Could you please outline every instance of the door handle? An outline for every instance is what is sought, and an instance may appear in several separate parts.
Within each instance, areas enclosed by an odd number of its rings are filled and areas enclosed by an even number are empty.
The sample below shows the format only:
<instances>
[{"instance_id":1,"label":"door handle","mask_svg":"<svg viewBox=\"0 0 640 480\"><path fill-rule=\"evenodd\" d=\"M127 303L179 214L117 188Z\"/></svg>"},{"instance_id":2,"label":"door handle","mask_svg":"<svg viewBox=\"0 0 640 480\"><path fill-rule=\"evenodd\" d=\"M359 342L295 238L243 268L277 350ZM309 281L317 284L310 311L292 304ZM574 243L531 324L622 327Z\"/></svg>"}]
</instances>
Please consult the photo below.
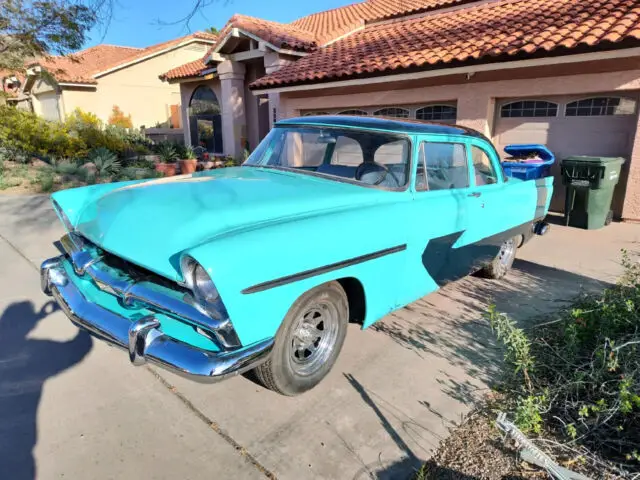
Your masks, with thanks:
<instances>
[{"instance_id":1,"label":"door handle","mask_svg":"<svg viewBox=\"0 0 640 480\"><path fill-rule=\"evenodd\" d=\"M474 192L467 195L470 197L479 198L482 194L481 192Z\"/></svg>"}]
</instances>

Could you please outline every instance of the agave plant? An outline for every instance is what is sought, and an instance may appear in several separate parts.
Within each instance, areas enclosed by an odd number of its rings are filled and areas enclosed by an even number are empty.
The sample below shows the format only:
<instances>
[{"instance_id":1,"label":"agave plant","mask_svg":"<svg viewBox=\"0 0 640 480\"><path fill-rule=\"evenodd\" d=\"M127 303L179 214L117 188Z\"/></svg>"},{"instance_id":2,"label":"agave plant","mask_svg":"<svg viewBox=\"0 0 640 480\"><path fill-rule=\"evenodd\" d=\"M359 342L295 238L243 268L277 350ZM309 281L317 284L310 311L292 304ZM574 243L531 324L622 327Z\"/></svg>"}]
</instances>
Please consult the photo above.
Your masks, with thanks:
<instances>
[{"instance_id":1,"label":"agave plant","mask_svg":"<svg viewBox=\"0 0 640 480\"><path fill-rule=\"evenodd\" d=\"M121 163L116 154L103 147L94 149L90 152L87 158L87 161L94 164L96 168L96 174L101 177L111 175L115 175L121 170Z\"/></svg>"},{"instance_id":2,"label":"agave plant","mask_svg":"<svg viewBox=\"0 0 640 480\"><path fill-rule=\"evenodd\" d=\"M158 149L158 155L163 163L174 163L178 160L179 156L175 146L166 143L160 145Z\"/></svg>"},{"instance_id":3,"label":"agave plant","mask_svg":"<svg viewBox=\"0 0 640 480\"><path fill-rule=\"evenodd\" d=\"M185 148L184 157L184 158L189 160L196 159L197 159L197 156L192 146L188 146Z\"/></svg>"}]
</instances>

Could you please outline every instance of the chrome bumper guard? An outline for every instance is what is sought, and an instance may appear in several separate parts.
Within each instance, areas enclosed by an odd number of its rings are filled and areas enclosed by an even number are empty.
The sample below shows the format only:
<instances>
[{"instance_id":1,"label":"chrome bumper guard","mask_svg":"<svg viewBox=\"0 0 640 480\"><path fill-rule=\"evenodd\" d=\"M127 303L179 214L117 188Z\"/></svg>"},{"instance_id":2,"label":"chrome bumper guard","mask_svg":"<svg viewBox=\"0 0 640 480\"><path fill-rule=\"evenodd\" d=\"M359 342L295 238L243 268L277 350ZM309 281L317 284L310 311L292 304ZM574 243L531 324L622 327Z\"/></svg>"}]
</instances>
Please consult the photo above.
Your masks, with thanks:
<instances>
[{"instance_id":1,"label":"chrome bumper guard","mask_svg":"<svg viewBox=\"0 0 640 480\"><path fill-rule=\"evenodd\" d=\"M65 313L75 325L87 331L95 337L128 351L131 364L142 365L148 362L164 368L196 381L207 383L216 382L247 371L267 360L273 346L273 339L264 340L255 344L233 350L214 352L203 350L165 335L159 328L161 323L152 315L146 316L134 321L114 313L86 299L82 293L69 278L61 263L64 257L55 257L44 262L41 267L41 286L44 293L52 295Z\"/></svg>"}]
</instances>

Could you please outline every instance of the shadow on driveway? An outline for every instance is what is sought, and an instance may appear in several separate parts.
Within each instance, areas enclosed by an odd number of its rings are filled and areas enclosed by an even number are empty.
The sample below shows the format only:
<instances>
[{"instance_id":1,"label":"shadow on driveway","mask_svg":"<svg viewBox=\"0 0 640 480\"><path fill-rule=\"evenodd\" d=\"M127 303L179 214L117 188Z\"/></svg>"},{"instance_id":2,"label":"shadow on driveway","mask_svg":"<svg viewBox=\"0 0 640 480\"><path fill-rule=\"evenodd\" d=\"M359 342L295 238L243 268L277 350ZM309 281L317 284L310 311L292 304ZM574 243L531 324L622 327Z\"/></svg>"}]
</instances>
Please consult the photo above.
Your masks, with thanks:
<instances>
[{"instance_id":1,"label":"shadow on driveway","mask_svg":"<svg viewBox=\"0 0 640 480\"><path fill-rule=\"evenodd\" d=\"M6 477L15 480L37 478L33 450L37 442L37 412L43 385L45 381L78 363L88 354L92 347L92 340L86 332L81 331L71 340L63 342L28 338L29 333L45 318L59 308L53 301L49 302L36 312L33 303L26 301L14 303L7 307L0 319L0 469Z\"/></svg>"}]
</instances>

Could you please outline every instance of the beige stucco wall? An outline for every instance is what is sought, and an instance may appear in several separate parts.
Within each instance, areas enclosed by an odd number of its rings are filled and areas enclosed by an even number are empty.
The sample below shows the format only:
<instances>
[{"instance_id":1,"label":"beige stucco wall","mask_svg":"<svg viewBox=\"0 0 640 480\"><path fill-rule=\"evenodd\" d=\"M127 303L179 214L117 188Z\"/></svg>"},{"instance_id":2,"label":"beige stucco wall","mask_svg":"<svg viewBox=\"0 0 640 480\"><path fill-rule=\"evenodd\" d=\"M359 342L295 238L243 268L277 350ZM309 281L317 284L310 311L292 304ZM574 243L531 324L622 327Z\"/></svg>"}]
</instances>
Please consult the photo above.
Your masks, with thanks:
<instances>
[{"instance_id":1,"label":"beige stucco wall","mask_svg":"<svg viewBox=\"0 0 640 480\"><path fill-rule=\"evenodd\" d=\"M558 95L593 94L603 92L618 92L640 90L640 70L634 70L594 73L588 73L540 78L520 78L514 71L512 75L517 79L481 82L482 75L470 82L466 82L462 74L455 84L441 85L433 85L426 87L398 88L392 83L384 84L384 90L375 92L369 91L359 93L352 90L343 93L334 91L329 95L320 90L280 94L280 107L283 118L299 115L302 110L315 110L369 106L405 104L426 104L436 102L458 101L458 123L478 130L492 137L496 98L527 97ZM633 149L630 157L628 186L622 216L626 219L640 219L640 136L636 135ZM366 84L359 88L367 89Z\"/></svg>"},{"instance_id":2,"label":"beige stucco wall","mask_svg":"<svg viewBox=\"0 0 640 480\"><path fill-rule=\"evenodd\" d=\"M180 89L178 85L161 81L157 76L175 67L203 57L209 44L199 43L192 43L181 48L165 53L98 78L98 84L95 91L85 90L63 90L64 109L67 114L78 108L94 113L104 121L108 120L114 105L118 105L126 115L130 114L135 127L145 126L152 127L158 122L166 122L170 117L170 105L180 104Z\"/></svg>"}]
</instances>

